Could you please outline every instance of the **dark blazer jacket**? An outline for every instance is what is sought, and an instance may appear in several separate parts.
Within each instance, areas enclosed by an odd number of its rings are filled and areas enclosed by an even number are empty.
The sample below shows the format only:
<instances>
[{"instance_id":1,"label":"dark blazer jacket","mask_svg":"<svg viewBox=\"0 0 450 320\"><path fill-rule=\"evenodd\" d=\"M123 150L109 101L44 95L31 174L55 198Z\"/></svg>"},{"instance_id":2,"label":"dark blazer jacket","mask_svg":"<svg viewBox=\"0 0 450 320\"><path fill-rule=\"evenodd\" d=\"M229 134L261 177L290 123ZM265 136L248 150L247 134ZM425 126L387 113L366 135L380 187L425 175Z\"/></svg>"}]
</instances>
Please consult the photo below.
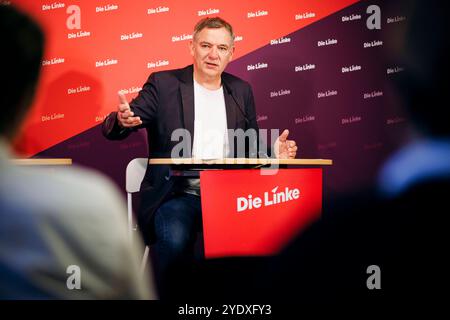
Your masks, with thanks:
<instances>
[{"instance_id":1,"label":"dark blazer jacket","mask_svg":"<svg viewBox=\"0 0 450 320\"><path fill-rule=\"evenodd\" d=\"M152 73L135 99L130 102L130 107L135 116L139 116L143 123L139 126L132 129L123 129L118 125L116 112L112 112L103 123L102 131L105 137L112 140L120 140L125 138L134 131L141 128L146 128L149 147L149 158L171 158L171 149L181 141L171 141L171 135L174 130L181 128L188 130L191 136L191 150L194 137L194 106L193 65L184 68ZM174 187L177 182L177 178L169 176L169 166L160 165L148 167L143 181L141 185L141 202L138 212L138 224L143 233L146 242L151 243L153 239L153 213L174 191ZM241 129L246 130L252 128L258 131L253 93L248 83L224 71L222 75L222 84L224 92L228 129ZM246 149L246 157L257 157L257 153L252 152L247 144ZM180 157L191 157L188 151Z\"/></svg>"}]
</instances>

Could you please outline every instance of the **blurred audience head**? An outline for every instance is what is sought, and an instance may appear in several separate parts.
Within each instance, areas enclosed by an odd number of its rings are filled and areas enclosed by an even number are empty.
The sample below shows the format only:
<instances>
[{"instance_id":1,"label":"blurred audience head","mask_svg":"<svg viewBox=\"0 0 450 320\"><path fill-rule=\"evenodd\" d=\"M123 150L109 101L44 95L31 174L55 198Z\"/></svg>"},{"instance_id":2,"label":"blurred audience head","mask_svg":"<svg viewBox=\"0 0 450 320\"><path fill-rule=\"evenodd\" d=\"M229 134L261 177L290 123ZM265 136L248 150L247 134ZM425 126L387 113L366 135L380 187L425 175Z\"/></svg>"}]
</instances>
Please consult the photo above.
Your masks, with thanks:
<instances>
[{"instance_id":1,"label":"blurred audience head","mask_svg":"<svg viewBox=\"0 0 450 320\"><path fill-rule=\"evenodd\" d=\"M443 1L433 0L417 0L412 2L411 11L406 22L406 28L400 58L405 67L403 72L398 73L395 77L401 94L405 100L410 115L416 126L422 134L437 138L450 136L450 127L447 115L447 104L449 92L450 60L450 42L448 41L449 29L448 14Z\"/></svg>"},{"instance_id":2,"label":"blurred audience head","mask_svg":"<svg viewBox=\"0 0 450 320\"><path fill-rule=\"evenodd\" d=\"M0 37L2 44L0 52L0 106L2 111L0 113L0 136L9 139L13 138L31 105L39 76L44 44L44 37L40 28L31 18L20 12L11 5L0 5Z\"/></svg>"}]
</instances>

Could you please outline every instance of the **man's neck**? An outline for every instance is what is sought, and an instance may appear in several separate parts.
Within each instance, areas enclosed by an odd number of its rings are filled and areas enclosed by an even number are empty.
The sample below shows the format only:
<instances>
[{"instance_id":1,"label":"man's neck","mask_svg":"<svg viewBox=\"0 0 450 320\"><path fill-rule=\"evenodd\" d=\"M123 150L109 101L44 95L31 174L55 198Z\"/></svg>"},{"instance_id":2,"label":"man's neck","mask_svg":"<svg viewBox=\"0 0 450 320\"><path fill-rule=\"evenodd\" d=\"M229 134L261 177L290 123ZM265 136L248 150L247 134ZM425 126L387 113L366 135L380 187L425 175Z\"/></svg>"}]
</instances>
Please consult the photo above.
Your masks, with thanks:
<instances>
[{"instance_id":1,"label":"man's neck","mask_svg":"<svg viewBox=\"0 0 450 320\"><path fill-rule=\"evenodd\" d=\"M211 78L199 76L200 75L194 71L194 78L196 82L205 88L211 90L216 90L220 88L221 86L221 77L215 78Z\"/></svg>"}]
</instances>

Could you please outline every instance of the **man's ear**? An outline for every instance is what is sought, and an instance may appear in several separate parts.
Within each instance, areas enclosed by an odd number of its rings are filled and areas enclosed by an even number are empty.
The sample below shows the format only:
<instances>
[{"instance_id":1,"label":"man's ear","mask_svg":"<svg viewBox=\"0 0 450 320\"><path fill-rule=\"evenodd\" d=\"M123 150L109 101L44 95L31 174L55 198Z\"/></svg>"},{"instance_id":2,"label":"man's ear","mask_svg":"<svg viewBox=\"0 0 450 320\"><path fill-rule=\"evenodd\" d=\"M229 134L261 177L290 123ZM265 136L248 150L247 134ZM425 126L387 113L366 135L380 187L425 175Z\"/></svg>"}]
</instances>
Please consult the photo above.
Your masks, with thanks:
<instances>
[{"instance_id":1,"label":"man's ear","mask_svg":"<svg viewBox=\"0 0 450 320\"><path fill-rule=\"evenodd\" d=\"M235 51L235 47L234 45L231 49L229 61L231 61L233 57L233 55Z\"/></svg>"}]
</instances>

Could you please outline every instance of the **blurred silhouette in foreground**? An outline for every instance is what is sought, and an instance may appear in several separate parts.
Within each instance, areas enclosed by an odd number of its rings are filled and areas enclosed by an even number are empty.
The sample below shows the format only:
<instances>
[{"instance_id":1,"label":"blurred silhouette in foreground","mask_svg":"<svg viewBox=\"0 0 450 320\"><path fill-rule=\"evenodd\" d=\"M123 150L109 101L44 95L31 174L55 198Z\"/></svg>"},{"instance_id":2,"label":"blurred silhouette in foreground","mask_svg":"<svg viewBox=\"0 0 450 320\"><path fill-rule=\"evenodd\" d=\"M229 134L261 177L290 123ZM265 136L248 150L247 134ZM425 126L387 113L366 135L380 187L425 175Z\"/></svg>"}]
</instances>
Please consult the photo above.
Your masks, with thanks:
<instances>
[{"instance_id":1,"label":"blurred silhouette in foreground","mask_svg":"<svg viewBox=\"0 0 450 320\"><path fill-rule=\"evenodd\" d=\"M132 245L128 238L126 220L126 209L120 195L106 179L93 172L78 168L73 168L49 170L14 166L9 160L13 156L10 146L31 105L40 69L44 43L44 37L39 27L29 18L8 5L0 5L0 38L2 42L0 53L0 105L2 109L0 116L0 299L143 299L154 298L154 291L146 277L142 278L139 271L139 256L143 251L139 242Z\"/></svg>"},{"instance_id":2,"label":"blurred silhouette in foreground","mask_svg":"<svg viewBox=\"0 0 450 320\"><path fill-rule=\"evenodd\" d=\"M379 174L379 184L369 191L337 201L332 208L332 212L300 235L278 256L270 258L259 258L220 259L207 262L199 272L195 280L199 283L197 294L200 299L242 299L236 301L271 301L322 304L344 303L349 304L372 304L376 309L380 304L442 302L445 296L440 293L448 284L448 261L447 257L449 238L448 225L450 185L450 125L447 114L450 70L449 66L448 13L442 7L440 1L414 1L407 22L400 58L403 62L404 70L395 75L395 82L405 102L416 129L416 137L388 159Z\"/></svg>"}]
</instances>

